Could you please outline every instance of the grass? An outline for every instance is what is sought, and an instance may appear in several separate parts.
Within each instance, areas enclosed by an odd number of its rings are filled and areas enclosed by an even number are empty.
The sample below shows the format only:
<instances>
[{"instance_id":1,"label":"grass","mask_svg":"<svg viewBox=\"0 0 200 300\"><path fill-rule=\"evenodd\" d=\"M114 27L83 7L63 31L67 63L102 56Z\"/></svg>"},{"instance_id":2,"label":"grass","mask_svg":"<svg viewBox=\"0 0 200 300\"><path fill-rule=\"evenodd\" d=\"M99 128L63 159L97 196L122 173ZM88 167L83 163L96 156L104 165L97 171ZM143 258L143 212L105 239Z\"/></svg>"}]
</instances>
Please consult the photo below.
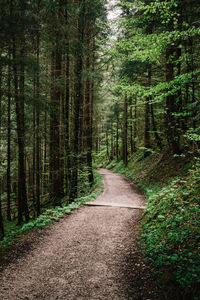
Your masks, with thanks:
<instances>
[{"instance_id":1,"label":"grass","mask_svg":"<svg viewBox=\"0 0 200 300\"><path fill-rule=\"evenodd\" d=\"M4 248L9 246L15 242L16 242L18 237L24 233L31 230L42 228L51 224L56 221L58 221L66 215L64 214L70 214L74 210L84 205L84 203L93 200L103 192L103 186L102 177L99 173L95 172L94 180L94 184L91 191L90 195L83 196L77 199L72 203L66 206L61 207L57 207L45 210L39 217L19 226L16 226L16 221L10 221L12 222L4 221L5 229L5 233L6 235L3 241L0 241L0 248ZM64 198L62 203L66 203Z\"/></svg>"}]
</instances>

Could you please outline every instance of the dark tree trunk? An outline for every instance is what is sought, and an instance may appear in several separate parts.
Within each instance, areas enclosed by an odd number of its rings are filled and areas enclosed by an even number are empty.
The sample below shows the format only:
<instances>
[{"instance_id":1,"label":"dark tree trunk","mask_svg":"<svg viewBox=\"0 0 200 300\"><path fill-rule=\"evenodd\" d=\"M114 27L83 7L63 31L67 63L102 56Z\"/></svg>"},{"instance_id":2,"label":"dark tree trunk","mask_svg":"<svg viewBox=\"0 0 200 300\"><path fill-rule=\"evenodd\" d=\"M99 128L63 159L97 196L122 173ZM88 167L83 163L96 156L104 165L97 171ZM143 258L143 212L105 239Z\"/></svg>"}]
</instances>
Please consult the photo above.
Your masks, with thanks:
<instances>
[{"instance_id":1,"label":"dark tree trunk","mask_svg":"<svg viewBox=\"0 0 200 300\"><path fill-rule=\"evenodd\" d=\"M88 165L90 166L89 179L90 184L92 185L94 181L94 178L92 166L93 157L92 159L93 141L93 124L94 106L94 101L95 83L93 77L91 80L91 92L90 109L90 131L89 144L89 148ZM95 70L95 38L93 38L92 45L92 74L94 74Z\"/></svg>"},{"instance_id":2,"label":"dark tree trunk","mask_svg":"<svg viewBox=\"0 0 200 300\"><path fill-rule=\"evenodd\" d=\"M0 240L3 240L4 236L4 228L3 221L2 212L1 197L1 193L0 196Z\"/></svg>"},{"instance_id":3,"label":"dark tree trunk","mask_svg":"<svg viewBox=\"0 0 200 300\"><path fill-rule=\"evenodd\" d=\"M130 98L130 140L131 154L132 155L134 151L132 150L134 150L133 143L133 123L132 119L133 121L133 117L132 102L132 98Z\"/></svg>"},{"instance_id":4,"label":"dark tree trunk","mask_svg":"<svg viewBox=\"0 0 200 300\"><path fill-rule=\"evenodd\" d=\"M11 199L10 200L11 190L11 69L10 62L11 58L10 47L9 48L9 52L8 57L9 55L8 72L8 97L7 116L7 120L8 124L7 131L7 220L10 221L11 221L11 209L10 205Z\"/></svg>"},{"instance_id":5,"label":"dark tree trunk","mask_svg":"<svg viewBox=\"0 0 200 300\"><path fill-rule=\"evenodd\" d=\"M114 158L114 145L113 130L113 123L111 120L111 152L110 159L113 160Z\"/></svg>"},{"instance_id":6,"label":"dark tree trunk","mask_svg":"<svg viewBox=\"0 0 200 300\"><path fill-rule=\"evenodd\" d=\"M151 103L149 108L151 113L151 117L152 129L153 129L155 138L157 145L160 149L161 151L162 147L162 142L160 136L158 134L157 130L157 126L154 115L154 110L153 103L152 105ZM151 84L151 80L152 74L151 67L150 65L148 72L148 85L150 88ZM150 140L149 142L149 147L150 145ZM151 100L149 97L149 101ZM150 124L150 119L149 122Z\"/></svg>"},{"instance_id":7,"label":"dark tree trunk","mask_svg":"<svg viewBox=\"0 0 200 300\"><path fill-rule=\"evenodd\" d=\"M59 81L61 69L61 63L59 51L57 48L58 45L53 45L52 54L51 69L52 67L51 73L52 73L51 102L50 125L50 173L51 181L50 179L51 187L51 191L50 195L52 202L54 206L60 206L61 194L62 194L61 190L60 181L60 147L59 124L60 126L59 117L60 113L59 112L60 98L60 94Z\"/></svg>"},{"instance_id":8,"label":"dark tree trunk","mask_svg":"<svg viewBox=\"0 0 200 300\"><path fill-rule=\"evenodd\" d=\"M150 128L150 106L149 101L150 103L150 99L151 98L147 97L145 103L145 124L144 141L144 146L145 148L144 157L147 157L150 153L148 149L151 147L150 144L150 132L149 134ZM149 67L148 70L148 76L147 81L148 81L147 85L150 86L151 84L151 67Z\"/></svg>"},{"instance_id":9,"label":"dark tree trunk","mask_svg":"<svg viewBox=\"0 0 200 300\"><path fill-rule=\"evenodd\" d=\"M17 67L16 48L16 43L14 38L13 49L13 57L14 83L15 95L16 111L17 127L18 149L18 224L21 224L23 220L23 215L24 213L26 222L28 222L29 218L28 206L27 204L26 183L25 160L25 135L24 112L24 50L25 42L24 37L20 39L20 43L21 47L20 51L19 80L18 77Z\"/></svg>"},{"instance_id":10,"label":"dark tree trunk","mask_svg":"<svg viewBox=\"0 0 200 300\"><path fill-rule=\"evenodd\" d=\"M36 120L35 114L36 116L35 103L35 97L36 99L35 90L35 73L34 76L34 96L33 113L33 139L32 141L33 145L32 162L32 194L34 210L35 210L36 208L35 190L35 171L36 159L35 161L36 155L36 148L35 150L36 143L35 139L36 125ZM34 215L35 215L35 211L34 211Z\"/></svg>"},{"instance_id":11,"label":"dark tree trunk","mask_svg":"<svg viewBox=\"0 0 200 300\"><path fill-rule=\"evenodd\" d=\"M117 112L117 122L116 127L117 125L116 130L116 155L118 161L119 155L119 115Z\"/></svg>"},{"instance_id":12,"label":"dark tree trunk","mask_svg":"<svg viewBox=\"0 0 200 300\"><path fill-rule=\"evenodd\" d=\"M124 100L124 112L123 129L123 161L125 165L126 166L127 166L128 160L127 142L127 97L125 97Z\"/></svg>"},{"instance_id":13,"label":"dark tree trunk","mask_svg":"<svg viewBox=\"0 0 200 300\"><path fill-rule=\"evenodd\" d=\"M40 77L39 70L40 58L39 53L40 49L40 45L39 28L37 32L36 43L36 57L37 65L38 69L36 73L36 97L37 101L36 110L36 208L37 216L41 215L40 214L40 80L39 75ZM38 16L39 14L39 1L38 3Z\"/></svg>"},{"instance_id":14,"label":"dark tree trunk","mask_svg":"<svg viewBox=\"0 0 200 300\"><path fill-rule=\"evenodd\" d=\"M179 137L179 133L178 135L176 120L173 114L177 112L177 111L175 95L173 93L172 95L168 95L166 98L166 108L167 114L166 112L167 129L166 127L168 143L174 154L180 154ZM174 52L174 47L170 46L166 49L166 81L169 82L173 80L174 78L174 64L172 60L172 59Z\"/></svg>"},{"instance_id":15,"label":"dark tree trunk","mask_svg":"<svg viewBox=\"0 0 200 300\"><path fill-rule=\"evenodd\" d=\"M107 124L106 133L106 144L107 154L108 159L109 157L109 143L108 130L108 126Z\"/></svg>"},{"instance_id":16,"label":"dark tree trunk","mask_svg":"<svg viewBox=\"0 0 200 300\"><path fill-rule=\"evenodd\" d=\"M158 146L161 151L163 147L162 142L157 130L157 126L154 115L154 109L153 104L150 105L151 109L151 113L152 129L153 129L155 138L157 145Z\"/></svg>"},{"instance_id":17,"label":"dark tree trunk","mask_svg":"<svg viewBox=\"0 0 200 300\"><path fill-rule=\"evenodd\" d=\"M134 142L133 147L133 151L135 154L136 150L136 144L137 130L137 126L136 122L137 116L137 98L135 98L134 109L134 124L133 135L134 133L133 138L133 142Z\"/></svg>"},{"instance_id":18,"label":"dark tree trunk","mask_svg":"<svg viewBox=\"0 0 200 300\"><path fill-rule=\"evenodd\" d=\"M66 74L65 93L65 139L66 159L67 164L66 169L65 180L66 190L66 194L69 195L70 194L71 180L71 168L70 149L70 144L69 125L70 119L69 119L70 99L70 70L69 43L69 33L67 30L66 41ZM69 29L69 25L68 6L68 0L66 2L65 18L66 22L66 25Z\"/></svg>"},{"instance_id":19,"label":"dark tree trunk","mask_svg":"<svg viewBox=\"0 0 200 300\"><path fill-rule=\"evenodd\" d=\"M85 109L86 117L86 121L85 119L86 127L86 143L87 155L86 153L87 158L88 178L88 180L91 187L93 183L93 178L92 159L92 116L92 105L93 107L92 101L93 103L92 86L90 76L90 70L91 66L90 57L91 52L90 49L90 37L89 32L87 32L87 36L86 45L87 47L86 64L87 77L86 82L85 97L85 101L86 111Z\"/></svg>"},{"instance_id":20,"label":"dark tree trunk","mask_svg":"<svg viewBox=\"0 0 200 300\"><path fill-rule=\"evenodd\" d=\"M2 102L2 70L0 67L0 143L1 141L1 137L2 121L2 104L1 106ZM3 240L4 236L4 232L3 219L2 212L1 195L1 188L0 190L0 240ZM0 176L0 187L1 187L2 179ZM1 156L0 155L0 160L1 160ZM1 54L0 56L1 58ZM0 162L1 164L1 161Z\"/></svg>"},{"instance_id":21,"label":"dark tree trunk","mask_svg":"<svg viewBox=\"0 0 200 300\"><path fill-rule=\"evenodd\" d=\"M47 112L45 109L44 122L44 134L43 151L43 171L42 188L42 193L44 194L46 190L46 187L48 183L48 175L46 175L47 169L47 165L46 167L47 161Z\"/></svg>"},{"instance_id":22,"label":"dark tree trunk","mask_svg":"<svg viewBox=\"0 0 200 300\"><path fill-rule=\"evenodd\" d=\"M82 49L84 38L84 27L85 5L85 0L81 1L79 0L78 3L80 11L78 17L78 26L77 39L78 39L76 52L75 65L74 64L75 70L75 74L74 93L75 91L74 100L74 124L73 147L73 162L72 175L70 195L70 202L77 198L78 194L78 174L79 160L78 158L80 153L79 144L80 122L80 107L83 102L83 91L82 82L83 60L83 49Z\"/></svg>"}]
</instances>

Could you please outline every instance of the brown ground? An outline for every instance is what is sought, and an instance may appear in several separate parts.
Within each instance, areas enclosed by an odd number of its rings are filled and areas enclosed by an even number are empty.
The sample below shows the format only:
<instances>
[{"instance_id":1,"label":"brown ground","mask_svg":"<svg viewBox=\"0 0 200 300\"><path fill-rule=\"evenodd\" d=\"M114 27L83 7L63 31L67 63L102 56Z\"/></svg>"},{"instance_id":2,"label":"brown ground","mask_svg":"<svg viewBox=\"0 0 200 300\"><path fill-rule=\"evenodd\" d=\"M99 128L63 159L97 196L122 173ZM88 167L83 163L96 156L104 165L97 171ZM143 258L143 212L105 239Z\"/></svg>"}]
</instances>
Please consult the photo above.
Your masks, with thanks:
<instances>
[{"instance_id":1,"label":"brown ground","mask_svg":"<svg viewBox=\"0 0 200 300\"><path fill-rule=\"evenodd\" d=\"M141 261L140 251L137 243L138 233L142 210L122 207L88 206L77 210L69 216L39 233L34 233L27 238L29 247L20 255L15 256L0 274L0 300L39 299L53 300L58 299L92 299L123 300L127 299L142 300L156 299L152 290L153 284L147 278L147 273ZM98 204L108 202L140 207L145 206L145 198L122 176L103 169L99 171L103 174L105 186L105 192L95 200Z\"/></svg>"}]
</instances>

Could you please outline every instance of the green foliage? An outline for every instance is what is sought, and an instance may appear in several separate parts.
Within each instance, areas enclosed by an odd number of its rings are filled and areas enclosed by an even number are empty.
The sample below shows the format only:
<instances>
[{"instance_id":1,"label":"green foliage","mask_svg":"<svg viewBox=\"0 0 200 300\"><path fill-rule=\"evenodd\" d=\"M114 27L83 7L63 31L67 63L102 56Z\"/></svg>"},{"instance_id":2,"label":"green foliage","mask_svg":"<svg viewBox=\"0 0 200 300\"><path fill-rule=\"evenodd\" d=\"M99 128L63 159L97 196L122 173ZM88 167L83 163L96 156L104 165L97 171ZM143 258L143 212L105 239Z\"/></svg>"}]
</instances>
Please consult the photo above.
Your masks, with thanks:
<instances>
[{"instance_id":1,"label":"green foliage","mask_svg":"<svg viewBox=\"0 0 200 300\"><path fill-rule=\"evenodd\" d=\"M147 197L148 205L143 218L141 242L145 257L146 262L150 267L154 274L158 275L163 284L164 280L166 285L173 279L175 285L179 286L179 291L184 294L191 293L195 296L197 292L198 285L200 282L200 258L199 254L200 240L200 235L199 231L200 225L200 202L199 193L200 179L199 175L200 169L200 162L198 159L190 171L188 177L184 178L177 177L161 189L156 189L155 187L149 188L148 186L144 187Z\"/></svg>"},{"instance_id":2,"label":"green foliage","mask_svg":"<svg viewBox=\"0 0 200 300\"><path fill-rule=\"evenodd\" d=\"M103 149L103 150L97 153L95 153L95 155L93 167L98 168L106 167L109 163L110 161L109 157L108 157L106 152L106 148Z\"/></svg>"},{"instance_id":3,"label":"green foliage","mask_svg":"<svg viewBox=\"0 0 200 300\"><path fill-rule=\"evenodd\" d=\"M144 260L151 271L151 275L159 281L160 286L166 286L166 290L173 288L179 295L185 299L197 299L199 282L200 274L200 258L199 254L200 244L200 221L199 217L200 213L200 199L199 195L200 179L200 159L195 159L193 164L188 171L189 166L185 160L184 167L179 167L177 176L169 178L171 168L172 170L171 176L175 175L174 167L177 162L185 159L183 155L173 158L171 164L168 156L167 161L168 165L165 167L166 161L162 159L163 155L153 154L144 160L142 151L138 151L131 160L126 168L121 160L120 162L114 161L110 162L107 167L111 169L115 172L120 173L138 184L147 196L147 207L143 215L141 233L141 246L143 250ZM167 175L160 170L166 168Z\"/></svg>"}]
</instances>

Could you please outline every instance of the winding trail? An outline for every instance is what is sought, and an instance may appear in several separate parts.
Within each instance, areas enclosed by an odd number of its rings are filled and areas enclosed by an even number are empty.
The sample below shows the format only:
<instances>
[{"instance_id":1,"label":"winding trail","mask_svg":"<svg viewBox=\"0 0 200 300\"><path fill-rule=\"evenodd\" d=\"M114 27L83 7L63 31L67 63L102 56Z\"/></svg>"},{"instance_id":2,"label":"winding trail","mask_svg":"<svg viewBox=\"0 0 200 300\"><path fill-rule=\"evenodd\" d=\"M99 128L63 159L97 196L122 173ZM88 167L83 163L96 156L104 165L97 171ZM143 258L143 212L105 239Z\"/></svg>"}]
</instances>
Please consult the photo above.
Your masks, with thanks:
<instances>
[{"instance_id":1,"label":"winding trail","mask_svg":"<svg viewBox=\"0 0 200 300\"><path fill-rule=\"evenodd\" d=\"M123 300L127 299L142 300L156 299L153 295L153 283L147 279L147 271L142 263L140 251L138 245L138 230L140 222L142 209L145 205L144 197L131 183L122 176L101 168L99 172L103 175L105 190L94 202L97 206L86 206L79 209L59 222L45 229L32 233L24 243L25 250L20 249L18 253L0 273L0 299L4 300L59 299L67 300L87 299L96 300L94 299ZM100 206L107 203L111 206ZM133 209L127 206L138 208ZM128 207L119 207L124 205Z\"/></svg>"}]
</instances>

